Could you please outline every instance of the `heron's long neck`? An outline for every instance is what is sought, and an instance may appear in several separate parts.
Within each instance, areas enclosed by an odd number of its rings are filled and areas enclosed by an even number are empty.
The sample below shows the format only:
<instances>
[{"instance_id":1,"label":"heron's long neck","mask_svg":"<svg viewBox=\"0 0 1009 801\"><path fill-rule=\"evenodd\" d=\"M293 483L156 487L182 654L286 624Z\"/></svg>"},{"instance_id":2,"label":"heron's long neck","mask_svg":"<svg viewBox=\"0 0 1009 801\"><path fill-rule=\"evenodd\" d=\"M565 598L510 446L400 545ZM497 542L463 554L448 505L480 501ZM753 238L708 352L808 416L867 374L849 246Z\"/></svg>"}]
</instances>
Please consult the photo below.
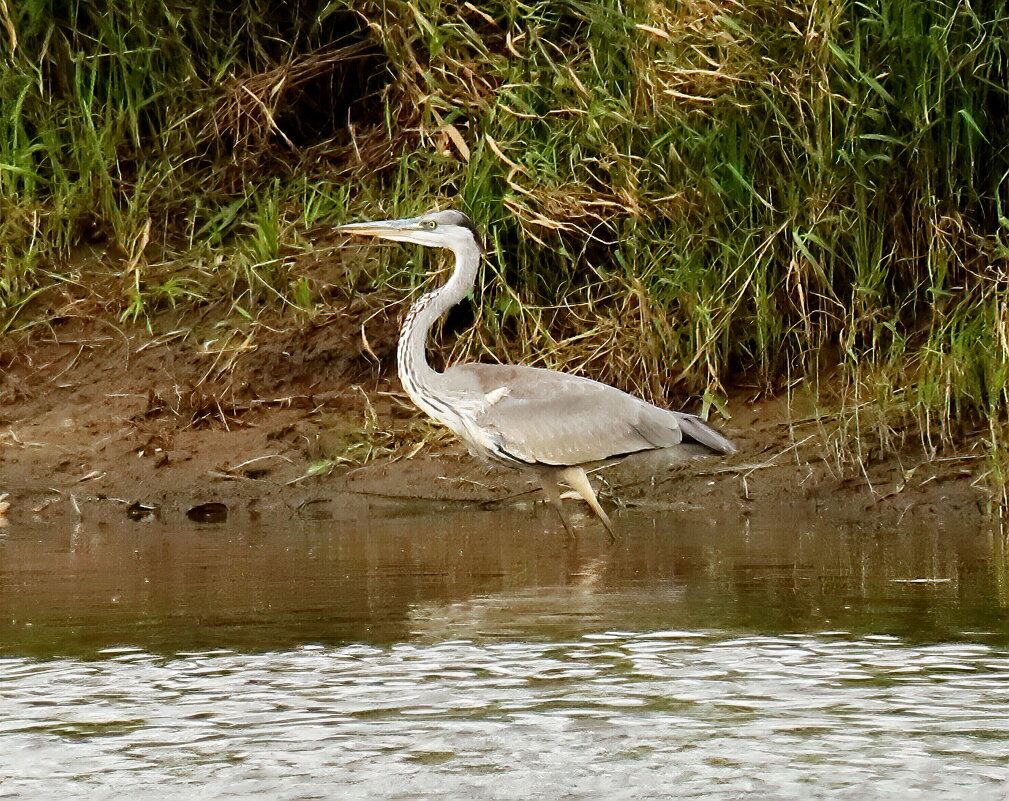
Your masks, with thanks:
<instances>
[{"instance_id":1,"label":"heron's long neck","mask_svg":"<svg viewBox=\"0 0 1009 801\"><path fill-rule=\"evenodd\" d=\"M433 383L437 374L428 364L425 351L430 330L436 321L447 311L465 297L474 285L480 260L480 251L475 241L471 239L457 243L452 249L455 256L455 269L449 281L438 289L422 296L409 310L401 332L397 353L398 371L404 388L417 405L433 414L427 401L432 395Z\"/></svg>"}]
</instances>

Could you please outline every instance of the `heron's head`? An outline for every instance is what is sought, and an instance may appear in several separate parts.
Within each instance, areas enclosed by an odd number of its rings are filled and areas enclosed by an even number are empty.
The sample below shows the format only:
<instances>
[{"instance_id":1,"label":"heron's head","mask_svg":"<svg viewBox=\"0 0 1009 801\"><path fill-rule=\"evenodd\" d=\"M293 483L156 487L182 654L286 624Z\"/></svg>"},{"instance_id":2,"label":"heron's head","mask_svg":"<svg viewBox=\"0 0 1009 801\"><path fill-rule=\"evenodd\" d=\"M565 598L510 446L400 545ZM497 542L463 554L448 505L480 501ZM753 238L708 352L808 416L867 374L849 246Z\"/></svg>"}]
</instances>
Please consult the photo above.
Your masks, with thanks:
<instances>
[{"instance_id":1,"label":"heron's head","mask_svg":"<svg viewBox=\"0 0 1009 801\"><path fill-rule=\"evenodd\" d=\"M336 231L349 234L373 236L389 240L414 243L429 247L439 247L457 250L464 246L474 244L482 253L483 249L472 222L466 214L453 210L442 210L428 213L417 217L394 220L354 223L337 226Z\"/></svg>"}]
</instances>

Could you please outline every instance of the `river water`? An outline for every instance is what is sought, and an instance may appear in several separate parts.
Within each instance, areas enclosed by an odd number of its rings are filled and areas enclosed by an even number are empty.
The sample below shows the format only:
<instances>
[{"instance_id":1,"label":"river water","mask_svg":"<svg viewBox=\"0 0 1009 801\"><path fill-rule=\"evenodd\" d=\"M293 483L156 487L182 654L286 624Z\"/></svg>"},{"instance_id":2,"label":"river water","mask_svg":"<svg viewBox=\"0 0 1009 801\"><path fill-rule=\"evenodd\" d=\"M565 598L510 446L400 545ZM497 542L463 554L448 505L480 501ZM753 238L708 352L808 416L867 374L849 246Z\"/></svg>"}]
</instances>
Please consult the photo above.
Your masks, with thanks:
<instances>
[{"instance_id":1,"label":"river water","mask_svg":"<svg viewBox=\"0 0 1009 801\"><path fill-rule=\"evenodd\" d=\"M767 522L711 518L702 512L618 515L621 540L612 546L588 521L577 543L568 543L545 512L426 509L414 515L378 513L335 520L198 524L113 521L7 530L0 534L0 799L227 798L310 799L805 799L809 798L1002 799L1009 795L1009 552L1000 534L955 528L845 528L783 512Z\"/></svg>"}]
</instances>

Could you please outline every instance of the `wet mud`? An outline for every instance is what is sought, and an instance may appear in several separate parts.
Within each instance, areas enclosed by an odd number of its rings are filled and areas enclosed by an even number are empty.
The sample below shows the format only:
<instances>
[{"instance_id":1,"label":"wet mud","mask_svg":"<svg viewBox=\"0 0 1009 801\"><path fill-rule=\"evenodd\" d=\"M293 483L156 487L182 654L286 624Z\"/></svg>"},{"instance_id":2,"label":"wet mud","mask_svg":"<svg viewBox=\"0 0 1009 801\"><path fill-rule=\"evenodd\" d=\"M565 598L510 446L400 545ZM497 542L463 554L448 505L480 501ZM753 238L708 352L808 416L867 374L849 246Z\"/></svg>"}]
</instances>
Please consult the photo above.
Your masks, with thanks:
<instances>
[{"instance_id":1,"label":"wet mud","mask_svg":"<svg viewBox=\"0 0 1009 801\"><path fill-rule=\"evenodd\" d=\"M92 317L67 316L0 346L0 523L109 519L155 520L338 518L374 507L411 511L463 506L489 511L506 506L529 506L540 497L526 476L480 463L447 436L439 436L402 394L391 368L398 311L352 304L311 322L264 324L244 336L234 332L198 345L182 340L183 325L162 321L157 334ZM604 503L619 516L621 508L776 517L786 508L843 521L982 521L988 516L989 496L980 479L984 461L971 455L931 461L914 449L866 461L858 468L839 468L826 454L814 422L804 421L783 399L759 398L742 388L730 397L731 420L712 422L740 445L739 454L668 465L661 456L636 458L594 476Z\"/></svg>"}]
</instances>

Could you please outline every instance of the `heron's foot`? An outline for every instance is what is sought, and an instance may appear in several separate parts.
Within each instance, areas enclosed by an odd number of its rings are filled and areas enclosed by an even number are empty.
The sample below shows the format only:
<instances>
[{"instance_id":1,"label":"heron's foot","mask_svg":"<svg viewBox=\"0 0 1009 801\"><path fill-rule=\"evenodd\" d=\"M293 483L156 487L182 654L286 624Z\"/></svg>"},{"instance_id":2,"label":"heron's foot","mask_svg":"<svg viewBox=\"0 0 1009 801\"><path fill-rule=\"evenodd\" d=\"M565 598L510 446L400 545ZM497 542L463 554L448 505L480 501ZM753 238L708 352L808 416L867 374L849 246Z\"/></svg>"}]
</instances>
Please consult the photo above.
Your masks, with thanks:
<instances>
[{"instance_id":1,"label":"heron's foot","mask_svg":"<svg viewBox=\"0 0 1009 801\"><path fill-rule=\"evenodd\" d=\"M551 505L556 511L566 533L568 541L572 541L577 540L577 535L566 516L561 498L560 490L552 475L545 474L541 474L540 478L540 482L544 495Z\"/></svg>"},{"instance_id":2,"label":"heron's foot","mask_svg":"<svg viewBox=\"0 0 1009 801\"><path fill-rule=\"evenodd\" d=\"M561 521L565 532L566 540L570 543L574 543L578 541L578 534L563 514L561 514Z\"/></svg>"}]
</instances>

